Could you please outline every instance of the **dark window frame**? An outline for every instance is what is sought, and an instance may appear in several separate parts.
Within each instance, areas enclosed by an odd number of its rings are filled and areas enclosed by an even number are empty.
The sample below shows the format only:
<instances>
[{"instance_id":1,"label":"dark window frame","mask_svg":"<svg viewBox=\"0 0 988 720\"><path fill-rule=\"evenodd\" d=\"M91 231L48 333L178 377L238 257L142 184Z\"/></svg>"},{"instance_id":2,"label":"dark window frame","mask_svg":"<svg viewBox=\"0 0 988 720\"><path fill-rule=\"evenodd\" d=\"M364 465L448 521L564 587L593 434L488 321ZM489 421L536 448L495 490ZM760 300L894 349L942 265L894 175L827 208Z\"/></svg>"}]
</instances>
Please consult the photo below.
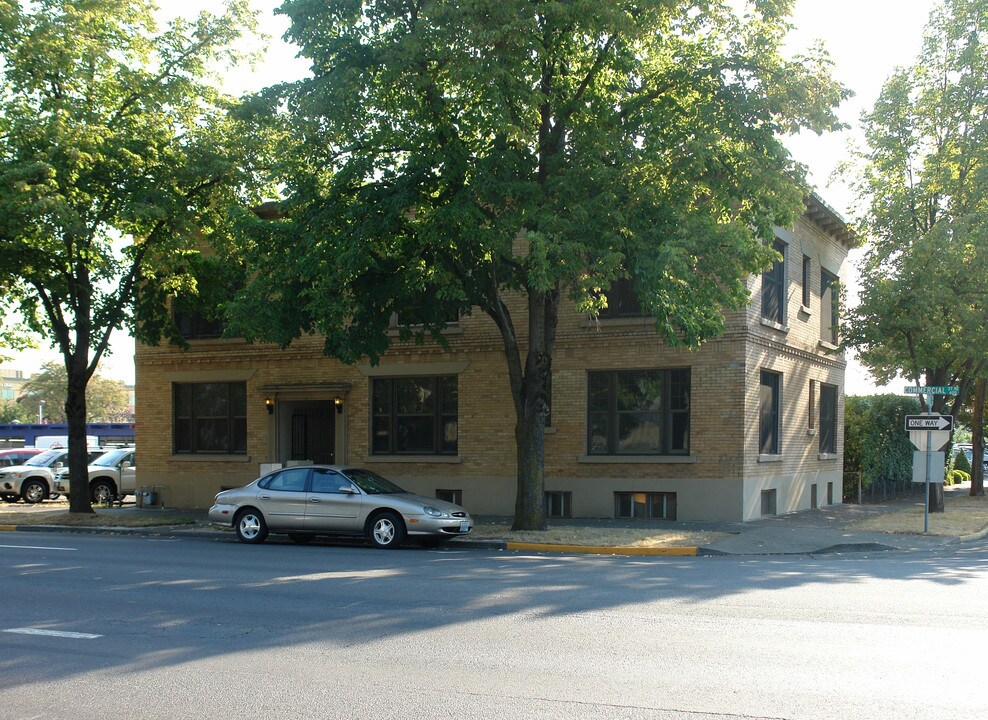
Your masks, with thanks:
<instances>
[{"instance_id":1,"label":"dark window frame","mask_svg":"<svg viewBox=\"0 0 988 720\"><path fill-rule=\"evenodd\" d=\"M690 451L691 410L690 405L691 383L691 367L678 368L620 369L587 371L587 429L586 446L588 455L599 456L687 456ZM632 420L634 416L647 416L657 412L659 416L660 437L661 447L639 452L620 452L622 420ZM658 408L632 410L619 408L620 382L645 373L660 375L652 381L662 382ZM595 385L606 395L606 408L594 407ZM604 427L604 447L597 447L595 428ZM677 442L677 437L681 432L682 440Z\"/></svg>"},{"instance_id":2,"label":"dark window frame","mask_svg":"<svg viewBox=\"0 0 988 720\"><path fill-rule=\"evenodd\" d=\"M836 345L838 340L839 301L836 290L839 283L839 277L825 269L821 269L821 291L820 298L821 304L820 315L821 319L820 326L820 340Z\"/></svg>"},{"instance_id":3,"label":"dark window frame","mask_svg":"<svg viewBox=\"0 0 988 720\"><path fill-rule=\"evenodd\" d=\"M824 454L837 454L837 420L838 386L820 383L819 410L819 453Z\"/></svg>"},{"instance_id":4,"label":"dark window frame","mask_svg":"<svg viewBox=\"0 0 988 720\"><path fill-rule=\"evenodd\" d=\"M781 373L762 369L760 376L759 393L759 454L766 455L781 455L781 401L783 378Z\"/></svg>"},{"instance_id":5,"label":"dark window frame","mask_svg":"<svg viewBox=\"0 0 988 720\"><path fill-rule=\"evenodd\" d=\"M604 294L607 299L607 307L601 308L598 318L603 319L638 318L644 317L639 295L636 291L631 277L627 276L617 278Z\"/></svg>"},{"instance_id":6,"label":"dark window frame","mask_svg":"<svg viewBox=\"0 0 988 720\"><path fill-rule=\"evenodd\" d=\"M425 455L454 456L458 454L458 375L438 375L434 376L401 376L373 378L371 382L370 433L370 455L375 456L420 456ZM427 412L399 412L401 399L402 383L421 386L429 385L435 400ZM415 442L411 431L417 430L421 433L424 428L431 437L427 446L421 443L411 448L408 442ZM450 439L445 434L452 422L454 438Z\"/></svg>"},{"instance_id":7,"label":"dark window frame","mask_svg":"<svg viewBox=\"0 0 988 720\"><path fill-rule=\"evenodd\" d=\"M805 309L810 307L812 291L811 290L812 262L810 256L804 255L802 269L802 304Z\"/></svg>"},{"instance_id":8,"label":"dark window frame","mask_svg":"<svg viewBox=\"0 0 988 720\"><path fill-rule=\"evenodd\" d=\"M226 382L172 383L172 416L173 452L177 455L247 455L247 445L246 382L242 381ZM204 389L225 387L225 412L221 414L205 415L204 403L200 392ZM224 442L215 441L212 445L205 441L205 432L210 424L218 426L226 422L226 438Z\"/></svg>"},{"instance_id":9,"label":"dark window frame","mask_svg":"<svg viewBox=\"0 0 988 720\"><path fill-rule=\"evenodd\" d=\"M780 325L785 325L786 313L786 257L787 245L782 241L776 238L771 247L780 254L783 259L774 261L772 267L764 272L762 276L762 318Z\"/></svg>"}]
</instances>

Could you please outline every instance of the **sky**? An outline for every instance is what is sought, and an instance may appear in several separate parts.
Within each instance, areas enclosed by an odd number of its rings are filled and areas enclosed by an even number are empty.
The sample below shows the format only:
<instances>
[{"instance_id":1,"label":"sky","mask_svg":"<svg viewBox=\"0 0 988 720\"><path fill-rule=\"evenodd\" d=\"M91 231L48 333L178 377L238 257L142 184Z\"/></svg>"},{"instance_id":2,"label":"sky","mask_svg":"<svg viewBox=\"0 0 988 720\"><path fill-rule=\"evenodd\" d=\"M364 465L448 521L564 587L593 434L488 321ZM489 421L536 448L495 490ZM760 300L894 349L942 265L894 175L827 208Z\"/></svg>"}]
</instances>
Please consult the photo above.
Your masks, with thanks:
<instances>
[{"instance_id":1,"label":"sky","mask_svg":"<svg viewBox=\"0 0 988 720\"><path fill-rule=\"evenodd\" d=\"M837 165L846 157L849 144L859 138L858 125L861 114L873 105L886 79L896 67L910 65L920 51L923 30L934 0L796 0L792 19L795 27L787 44L795 53L819 39L824 43L834 62L833 76L856 94L839 108L839 117L851 129L822 136L807 132L786 141L794 158L808 167L810 183L831 206L849 218L853 196L845 182L832 176ZM281 40L287 26L287 20L272 13L282 0L252 0L252 5L261 12L261 28L271 39L264 61L255 69L237 68L224 73L223 88L234 95L302 75L307 63L296 58L294 49ZM101 361L99 373L132 384L134 380L134 342L124 332L118 332L111 341L112 353ZM887 387L877 387L865 369L848 353L846 393L852 395L903 391L904 381L895 381ZM60 360L52 349L22 352L4 366L35 373L45 360ZM172 0L161 14L191 17L203 9L217 10L221 5L217 0ZM854 303L856 282L852 277L849 289L849 302ZM852 252L850 259L853 269L861 255L861 250Z\"/></svg>"}]
</instances>

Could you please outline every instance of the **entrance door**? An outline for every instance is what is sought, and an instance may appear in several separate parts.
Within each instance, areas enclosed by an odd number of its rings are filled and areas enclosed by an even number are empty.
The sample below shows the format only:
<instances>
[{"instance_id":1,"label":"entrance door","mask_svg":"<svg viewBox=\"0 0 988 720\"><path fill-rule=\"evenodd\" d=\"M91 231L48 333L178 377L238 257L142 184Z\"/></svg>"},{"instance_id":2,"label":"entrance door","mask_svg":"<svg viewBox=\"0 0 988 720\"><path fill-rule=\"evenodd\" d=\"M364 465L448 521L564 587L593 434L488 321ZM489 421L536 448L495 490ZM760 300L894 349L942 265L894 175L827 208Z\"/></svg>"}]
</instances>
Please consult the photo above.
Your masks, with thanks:
<instances>
[{"instance_id":1,"label":"entrance door","mask_svg":"<svg viewBox=\"0 0 988 720\"><path fill-rule=\"evenodd\" d=\"M335 464L335 415L331 401L319 402L310 402L292 403L288 446L283 452L284 459L290 461L307 461L316 464Z\"/></svg>"}]
</instances>

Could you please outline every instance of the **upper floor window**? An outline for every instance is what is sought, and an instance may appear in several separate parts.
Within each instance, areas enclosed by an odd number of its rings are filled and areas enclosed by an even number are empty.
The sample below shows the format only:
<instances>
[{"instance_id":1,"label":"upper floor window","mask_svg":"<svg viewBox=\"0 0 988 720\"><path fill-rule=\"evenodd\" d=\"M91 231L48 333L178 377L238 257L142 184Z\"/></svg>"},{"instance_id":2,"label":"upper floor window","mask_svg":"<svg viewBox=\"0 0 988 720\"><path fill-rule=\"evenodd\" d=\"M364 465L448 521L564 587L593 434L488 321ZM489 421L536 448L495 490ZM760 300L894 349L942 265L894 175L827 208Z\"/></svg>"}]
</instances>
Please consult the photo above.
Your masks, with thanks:
<instances>
[{"instance_id":1,"label":"upper floor window","mask_svg":"<svg viewBox=\"0 0 988 720\"><path fill-rule=\"evenodd\" d=\"M458 384L456 376L429 377L377 378L372 381L372 449L372 454L380 455L397 454L456 454L458 449Z\"/></svg>"},{"instance_id":2,"label":"upper floor window","mask_svg":"<svg viewBox=\"0 0 988 720\"><path fill-rule=\"evenodd\" d=\"M761 371L759 402L759 426L760 436L759 453L766 455L780 455L781 416L780 412L781 400L782 376L778 373L767 371Z\"/></svg>"},{"instance_id":3,"label":"upper floor window","mask_svg":"<svg viewBox=\"0 0 988 720\"><path fill-rule=\"evenodd\" d=\"M809 309L811 298L811 276L812 262L809 256L804 255L802 267L802 306Z\"/></svg>"},{"instance_id":4,"label":"upper floor window","mask_svg":"<svg viewBox=\"0 0 988 720\"><path fill-rule=\"evenodd\" d=\"M838 341L838 317L839 305L836 291L839 280L837 276L825 270L821 270L821 327L820 340L836 345Z\"/></svg>"},{"instance_id":5,"label":"upper floor window","mask_svg":"<svg viewBox=\"0 0 988 720\"><path fill-rule=\"evenodd\" d=\"M690 369L601 371L588 373L588 455L644 455L687 454L689 449L690 405Z\"/></svg>"},{"instance_id":6,"label":"upper floor window","mask_svg":"<svg viewBox=\"0 0 988 720\"><path fill-rule=\"evenodd\" d=\"M623 277L617 279L606 292L607 306L601 309L598 317L603 318L642 317L643 313L640 299L635 291L630 277Z\"/></svg>"},{"instance_id":7,"label":"upper floor window","mask_svg":"<svg viewBox=\"0 0 988 720\"><path fill-rule=\"evenodd\" d=\"M246 398L246 382L233 382L229 383L177 383L173 385L173 445L175 454L245 454L247 445Z\"/></svg>"},{"instance_id":8,"label":"upper floor window","mask_svg":"<svg viewBox=\"0 0 988 720\"><path fill-rule=\"evenodd\" d=\"M783 326L785 321L785 307L786 287L785 262L786 246L782 241L777 239L771 247L783 257L774 261L772 267L762 275L762 318Z\"/></svg>"},{"instance_id":9,"label":"upper floor window","mask_svg":"<svg viewBox=\"0 0 988 720\"><path fill-rule=\"evenodd\" d=\"M819 452L825 454L836 454L837 442L837 386L826 384L820 384L819 419Z\"/></svg>"}]
</instances>

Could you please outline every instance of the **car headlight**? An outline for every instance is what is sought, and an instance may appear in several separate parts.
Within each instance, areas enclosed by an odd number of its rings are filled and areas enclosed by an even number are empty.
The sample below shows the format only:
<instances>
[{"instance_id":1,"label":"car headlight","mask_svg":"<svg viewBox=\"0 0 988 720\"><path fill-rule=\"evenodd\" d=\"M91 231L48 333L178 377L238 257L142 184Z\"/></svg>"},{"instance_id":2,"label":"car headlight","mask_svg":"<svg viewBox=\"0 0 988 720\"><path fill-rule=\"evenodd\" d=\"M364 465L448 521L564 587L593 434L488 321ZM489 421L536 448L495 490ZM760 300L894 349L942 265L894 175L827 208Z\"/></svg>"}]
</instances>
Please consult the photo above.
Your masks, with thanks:
<instances>
[{"instance_id":1,"label":"car headlight","mask_svg":"<svg viewBox=\"0 0 988 720\"><path fill-rule=\"evenodd\" d=\"M434 517L443 517L444 513L440 510L434 507L428 506L424 506L424 512L428 515Z\"/></svg>"}]
</instances>

